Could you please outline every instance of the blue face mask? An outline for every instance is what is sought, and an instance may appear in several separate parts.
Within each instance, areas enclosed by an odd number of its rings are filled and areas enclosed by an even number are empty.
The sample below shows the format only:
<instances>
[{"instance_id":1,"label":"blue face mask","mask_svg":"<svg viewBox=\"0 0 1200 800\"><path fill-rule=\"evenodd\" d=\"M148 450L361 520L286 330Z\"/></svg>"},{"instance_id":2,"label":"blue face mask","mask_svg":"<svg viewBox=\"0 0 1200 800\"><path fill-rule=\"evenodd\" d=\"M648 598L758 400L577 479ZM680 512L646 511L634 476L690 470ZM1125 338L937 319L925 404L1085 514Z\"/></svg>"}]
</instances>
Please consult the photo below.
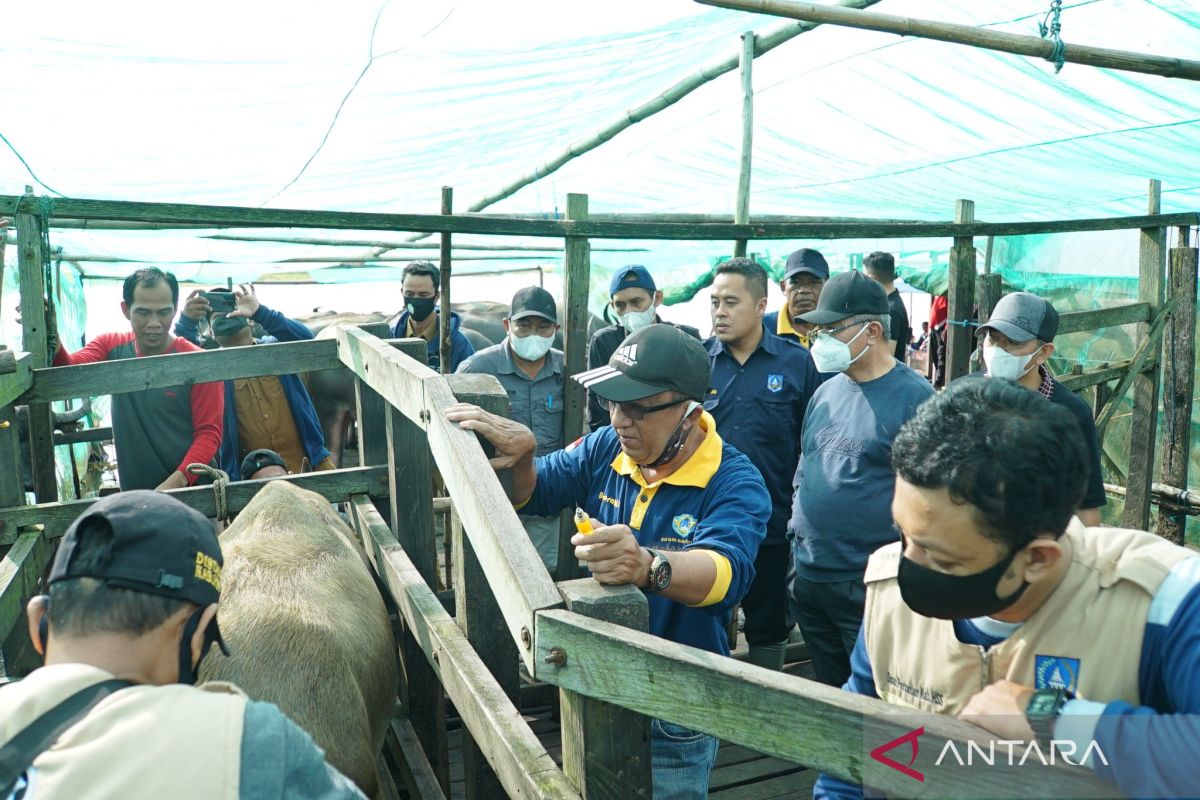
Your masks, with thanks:
<instances>
[{"instance_id":1,"label":"blue face mask","mask_svg":"<svg viewBox=\"0 0 1200 800\"><path fill-rule=\"evenodd\" d=\"M552 345L554 339L553 335L546 338L535 333L524 337L519 337L510 332L509 337L510 347L517 356L526 361L538 361L548 352Z\"/></svg>"}]
</instances>

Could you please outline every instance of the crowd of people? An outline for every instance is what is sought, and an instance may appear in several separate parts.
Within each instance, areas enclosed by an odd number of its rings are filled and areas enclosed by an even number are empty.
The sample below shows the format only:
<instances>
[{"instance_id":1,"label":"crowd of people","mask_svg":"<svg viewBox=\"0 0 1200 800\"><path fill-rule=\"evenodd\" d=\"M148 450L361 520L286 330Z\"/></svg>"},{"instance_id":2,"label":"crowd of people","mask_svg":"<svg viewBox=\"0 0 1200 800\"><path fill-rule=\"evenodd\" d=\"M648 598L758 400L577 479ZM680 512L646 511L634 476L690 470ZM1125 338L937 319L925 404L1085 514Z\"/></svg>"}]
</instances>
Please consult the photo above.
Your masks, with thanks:
<instances>
[{"instance_id":1,"label":"crowd of people","mask_svg":"<svg viewBox=\"0 0 1200 800\"><path fill-rule=\"evenodd\" d=\"M495 468L511 471L511 500L545 566L554 571L563 534L561 514L582 508L592 532L573 535L574 555L598 582L644 590L649 604L649 632L680 644L728 655L731 616L742 610L748 659L752 664L778 671L797 631L806 643L817 681L924 713L960 715L1005 738L1095 741L1120 757L1089 766L1127 792L1170 795L1187 782L1190 763L1180 748L1188 735L1200 734L1200 556L1146 533L1098 527L1104 500L1098 441L1088 405L1056 381L1046 365L1054 350L1059 315L1048 301L1027 292L1005 295L976 332L983 369L942 390L904 363L909 351L936 337L925 324L916 344L897 289L894 256L872 253L862 269L831 274L826 258L814 248L795 251L785 261L782 308L769 311L769 275L755 259L732 258L717 265L710 290L711 335L661 319L662 294L645 266L629 265L612 275L608 299L616 322L591 335L586 370L571 376L554 344L561 326L555 298L538 286L518 290L503 321L506 337L476 353L451 312L439 308L439 271L423 263L404 270L404 310L392 335L425 338L431 361L439 356L435 334L440 313L451 313L452 364L461 373L493 374L509 395L510 412L502 416L462 403L447 409L447 418L495 447ZM344 778L319 766L319 752L302 733L236 694L206 694L167 685L188 682L211 644L223 645L215 619L221 552L207 520L164 495L139 490L183 487L195 480L189 463L215 464L235 480L334 468L304 382L293 376L203 382L113 396L114 429L122 491L75 521L58 552L47 597L36 599L27 610L31 633L48 664L16 687L0 691L0 755L19 742L20 771L8 788L75 785L71 764L55 757L54 740L31 739L24 731L81 692L93 692L67 725L85 715L96 741L114 742L104 721L130 683L147 709L180 709L180 719L237 719L238 740L206 727L209 742L246 786L306 778L314 796L355 796ZM222 348L312 337L307 328L259 302L253 288L192 293L180 308L177 281L158 269L140 269L124 282L122 307L131 331L97 337L77 353L59 347L56 366L196 350L205 325ZM652 775L655 799L705 798L718 741L704 733L658 719L651 724ZM587 429L579 434L563 430L566 382L575 379L587 391ZM859 797L862 788L822 776L817 797ZM283 776L262 765L282 748L295 760ZM87 610L100 601L136 609L117 618ZM190 558L198 580L166 581ZM172 758L147 747L145 758Z\"/></svg>"}]
</instances>

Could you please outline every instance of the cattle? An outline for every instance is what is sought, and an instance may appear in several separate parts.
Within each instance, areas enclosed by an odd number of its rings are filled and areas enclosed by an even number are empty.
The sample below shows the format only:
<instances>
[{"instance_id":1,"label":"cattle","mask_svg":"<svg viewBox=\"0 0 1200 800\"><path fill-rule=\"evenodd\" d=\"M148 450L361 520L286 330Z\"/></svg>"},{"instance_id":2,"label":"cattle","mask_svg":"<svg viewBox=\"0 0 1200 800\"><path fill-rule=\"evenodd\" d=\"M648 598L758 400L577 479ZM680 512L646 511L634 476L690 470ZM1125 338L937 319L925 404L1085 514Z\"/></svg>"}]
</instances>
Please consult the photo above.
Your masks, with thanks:
<instances>
[{"instance_id":1,"label":"cattle","mask_svg":"<svg viewBox=\"0 0 1200 800\"><path fill-rule=\"evenodd\" d=\"M253 700L270 702L311 735L331 763L371 797L379 796L378 757L392 716L398 688L397 651L385 606L360 545L348 527L323 497L281 480L267 483L219 537L224 558L219 614L220 628L232 654L226 658L215 652L202 662L200 680L233 682Z\"/></svg>"}]
</instances>

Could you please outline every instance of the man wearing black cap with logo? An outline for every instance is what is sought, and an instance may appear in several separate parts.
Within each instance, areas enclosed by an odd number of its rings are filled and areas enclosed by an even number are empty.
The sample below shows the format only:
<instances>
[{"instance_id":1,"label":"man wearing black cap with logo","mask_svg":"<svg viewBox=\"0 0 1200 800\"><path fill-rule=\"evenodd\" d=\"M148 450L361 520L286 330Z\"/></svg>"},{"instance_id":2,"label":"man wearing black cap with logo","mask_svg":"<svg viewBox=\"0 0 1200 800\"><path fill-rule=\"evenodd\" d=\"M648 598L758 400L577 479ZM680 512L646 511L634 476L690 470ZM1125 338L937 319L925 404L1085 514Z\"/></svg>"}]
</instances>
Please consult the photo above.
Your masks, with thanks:
<instances>
[{"instance_id":1,"label":"man wearing black cap with logo","mask_svg":"<svg viewBox=\"0 0 1200 800\"><path fill-rule=\"evenodd\" d=\"M803 248L790 254L786 262L784 276L778 285L785 296L785 303L781 311L771 312L764 316L764 324L777 335L797 343L806 348L810 347L810 334L815 326L802 320L801 316L815 309L823 288L830 275L826 259L818 250Z\"/></svg>"},{"instance_id":2,"label":"man wearing black cap with logo","mask_svg":"<svg viewBox=\"0 0 1200 800\"><path fill-rule=\"evenodd\" d=\"M618 323L601 329L592 334L588 347L587 368L591 369L605 365L626 337L651 324L672 324L699 340L699 332L690 326L667 323L657 313L664 297L646 267L632 263L617 270L610 281L610 305ZM605 402L597 395L588 391L587 413L589 429L593 431L610 424L610 417Z\"/></svg>"},{"instance_id":3,"label":"man wearing black cap with logo","mask_svg":"<svg viewBox=\"0 0 1200 800\"><path fill-rule=\"evenodd\" d=\"M321 750L272 704L250 701L235 687L223 683L192 688L199 664L214 644L227 653L216 620L223 559L210 521L170 496L148 491L128 491L97 501L72 524L63 538L50 573L49 595L32 598L27 609L29 632L46 663L23 680L0 688L0 797L74 798L93 797L156 798L362 797L355 787L325 762Z\"/></svg>"},{"instance_id":4,"label":"man wearing black cap with logo","mask_svg":"<svg viewBox=\"0 0 1200 800\"><path fill-rule=\"evenodd\" d=\"M1045 366L1055 349L1053 342L1058 328L1058 313L1048 301L1024 291L1005 295L999 300L987 322L977 329L976 336L985 337L981 342L981 354L988 376L1010 379L1056 404L1064 406L1077 419L1087 445L1090 469L1087 489L1077 513L1081 521L1090 528L1101 524L1101 508L1107 503L1100 463L1100 447L1092 413L1087 403L1054 379Z\"/></svg>"},{"instance_id":5,"label":"man wearing black cap with logo","mask_svg":"<svg viewBox=\"0 0 1200 800\"><path fill-rule=\"evenodd\" d=\"M240 473L243 480L255 480L283 476L290 474L286 464L282 457L275 451L268 449L258 449L247 454L240 466Z\"/></svg>"},{"instance_id":6,"label":"man wearing black cap with logo","mask_svg":"<svg viewBox=\"0 0 1200 800\"><path fill-rule=\"evenodd\" d=\"M699 406L710 385L709 357L700 342L672 326L653 324L631 335L604 365L574 377L607 402L613 424L588 435L564 449L534 460L535 438L526 427L463 403L447 409L446 418L482 435L496 447L495 468L512 470L512 499L518 508L544 515L579 506L592 518L594 532L573 537L576 557L587 562L595 579L604 584L635 584L648 594L650 633L722 655L729 654L725 628L730 612L746 593L754 576L753 562L770 517L771 501L759 472L743 454L721 440L712 417ZM717 744L714 738L656 719L651 723L654 797L705 798Z\"/></svg>"},{"instance_id":7,"label":"man wearing black cap with logo","mask_svg":"<svg viewBox=\"0 0 1200 800\"><path fill-rule=\"evenodd\" d=\"M849 659L861 625L865 592L862 575L871 552L896 539L890 507L895 480L890 461L891 442L901 427L934 391L928 382L896 358L889 342L890 310L884 289L858 271L836 274L825 286L815 310L802 315L803 320L816 326L811 353L818 371L840 373L820 386L807 409L788 536L792 539L796 575L791 589L798 621L819 681L841 687L850 671Z\"/></svg>"},{"instance_id":8,"label":"man wearing black cap with logo","mask_svg":"<svg viewBox=\"0 0 1200 800\"><path fill-rule=\"evenodd\" d=\"M510 405L509 418L532 430L537 443L536 455L544 455L562 448L564 435L563 424L564 395L563 352L551 346L559 327L555 299L541 287L531 286L519 290L513 297L509 316L503 322L508 337L501 343L477 352L460 365L457 372L495 375L508 394ZM556 568L561 525L559 515L539 516L520 515L525 528L547 568L553 572Z\"/></svg>"}]
</instances>

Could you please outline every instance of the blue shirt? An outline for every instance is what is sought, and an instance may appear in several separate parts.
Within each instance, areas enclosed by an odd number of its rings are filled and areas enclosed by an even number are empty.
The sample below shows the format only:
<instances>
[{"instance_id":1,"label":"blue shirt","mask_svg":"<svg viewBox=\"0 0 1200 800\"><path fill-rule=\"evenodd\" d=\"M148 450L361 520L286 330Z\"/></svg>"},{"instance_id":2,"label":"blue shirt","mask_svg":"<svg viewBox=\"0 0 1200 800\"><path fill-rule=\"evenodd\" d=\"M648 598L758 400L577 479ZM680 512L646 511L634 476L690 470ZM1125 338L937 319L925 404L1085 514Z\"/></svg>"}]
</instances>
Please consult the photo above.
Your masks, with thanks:
<instances>
[{"instance_id":1,"label":"blue shirt","mask_svg":"<svg viewBox=\"0 0 1200 800\"><path fill-rule=\"evenodd\" d=\"M1157 590L1148 612L1139 663L1138 689L1142 705L1137 708L1123 701L1105 703L1083 700L1069 700L1054 727L1054 739L1075 740L1077 754L1083 754L1094 738L1109 765L1097 761L1090 766L1099 777L1114 782L1129 797L1192 797L1200 790L1200 767L1197 762L1196 744L1200 739L1200 555L1177 563ZM870 659L861 630L851 658L852 673L843 689L877 698ZM963 643L989 648L1006 638L983 630L971 620L954 621L955 636ZM822 775L814 786L814 798L862 798L862 787Z\"/></svg>"},{"instance_id":2,"label":"blue shirt","mask_svg":"<svg viewBox=\"0 0 1200 800\"><path fill-rule=\"evenodd\" d=\"M525 514L545 517L576 506L606 525L628 524L640 545L664 551L708 550L716 554L717 581L704 606L687 606L658 595L648 595L650 633L678 643L726 655L730 652L725 629L732 608L743 598L754 577L753 565L770 513L770 499L759 472L745 456L721 440L712 417L705 413L693 435L704 433L704 441L676 472L652 485L646 485L639 467L621 451L617 434L608 426L585 436L564 450L536 459L537 483L533 496L519 509Z\"/></svg>"},{"instance_id":3,"label":"blue shirt","mask_svg":"<svg viewBox=\"0 0 1200 800\"><path fill-rule=\"evenodd\" d=\"M455 372L461 363L475 352L474 347L460 330L461 320L458 313L450 311L451 364L448 372ZM432 337L427 343L427 364L433 371L440 371L440 338L435 327ZM391 338L404 338L408 335L407 331L410 315L409 311L404 311L397 320L390 333ZM435 306L435 314L441 313Z\"/></svg>"},{"instance_id":4,"label":"blue shirt","mask_svg":"<svg viewBox=\"0 0 1200 800\"><path fill-rule=\"evenodd\" d=\"M898 539L890 512L895 480L890 461L892 443L900 428L914 413L917 406L935 392L929 382L898 361L888 373L869 382L857 383L843 373L822 384L814 396L805 418L801 458L795 475L795 492L788 536L792 541L796 573L813 582L834 582L862 578L869 555L878 548Z\"/></svg>"},{"instance_id":5,"label":"blue shirt","mask_svg":"<svg viewBox=\"0 0 1200 800\"><path fill-rule=\"evenodd\" d=\"M715 336L704 342L712 364L711 388L703 407L712 414L723 439L746 455L762 475L771 498L772 508L765 543L784 544L792 502L792 485L801 449L801 434L806 407L820 382L811 357L804 348L775 336L764 325L762 340L744 363L739 363Z\"/></svg>"}]
</instances>

